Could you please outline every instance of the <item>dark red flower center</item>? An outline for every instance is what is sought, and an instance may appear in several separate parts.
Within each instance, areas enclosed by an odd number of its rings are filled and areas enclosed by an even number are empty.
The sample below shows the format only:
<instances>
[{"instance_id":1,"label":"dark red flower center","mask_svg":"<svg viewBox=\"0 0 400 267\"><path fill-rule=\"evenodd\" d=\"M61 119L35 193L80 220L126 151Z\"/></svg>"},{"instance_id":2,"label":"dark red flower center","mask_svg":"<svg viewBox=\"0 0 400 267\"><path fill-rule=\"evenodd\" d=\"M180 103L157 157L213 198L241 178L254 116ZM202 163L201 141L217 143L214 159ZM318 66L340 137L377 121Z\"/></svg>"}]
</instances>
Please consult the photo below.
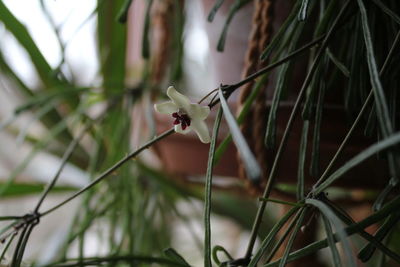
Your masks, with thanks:
<instances>
[{"instance_id":1,"label":"dark red flower center","mask_svg":"<svg viewBox=\"0 0 400 267\"><path fill-rule=\"evenodd\" d=\"M181 124L182 130L184 130L189 126L190 126L191 121L188 115L186 114L182 114L177 112L173 112L175 113L172 113L172 117L176 119L175 120L173 123L175 125Z\"/></svg>"}]
</instances>

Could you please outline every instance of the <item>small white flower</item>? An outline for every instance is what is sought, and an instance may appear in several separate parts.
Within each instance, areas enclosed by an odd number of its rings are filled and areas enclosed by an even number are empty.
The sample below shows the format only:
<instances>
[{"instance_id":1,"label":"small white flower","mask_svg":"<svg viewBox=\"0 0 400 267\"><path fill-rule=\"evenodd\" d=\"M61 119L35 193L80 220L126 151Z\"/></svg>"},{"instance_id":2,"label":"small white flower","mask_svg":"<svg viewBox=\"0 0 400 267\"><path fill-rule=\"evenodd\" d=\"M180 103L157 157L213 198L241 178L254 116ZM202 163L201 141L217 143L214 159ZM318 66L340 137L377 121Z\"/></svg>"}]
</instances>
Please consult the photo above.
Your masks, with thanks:
<instances>
[{"instance_id":1,"label":"small white flower","mask_svg":"<svg viewBox=\"0 0 400 267\"><path fill-rule=\"evenodd\" d=\"M210 143L210 137L207 125L204 120L206 119L210 112L210 108L207 106L200 106L199 104L191 103L187 97L177 92L173 86L169 86L167 90L167 94L171 101L166 102L154 105L155 110L160 113L167 114L171 114L174 119L174 128L176 132L184 134L188 133L192 129L196 132L202 143Z\"/></svg>"}]
</instances>

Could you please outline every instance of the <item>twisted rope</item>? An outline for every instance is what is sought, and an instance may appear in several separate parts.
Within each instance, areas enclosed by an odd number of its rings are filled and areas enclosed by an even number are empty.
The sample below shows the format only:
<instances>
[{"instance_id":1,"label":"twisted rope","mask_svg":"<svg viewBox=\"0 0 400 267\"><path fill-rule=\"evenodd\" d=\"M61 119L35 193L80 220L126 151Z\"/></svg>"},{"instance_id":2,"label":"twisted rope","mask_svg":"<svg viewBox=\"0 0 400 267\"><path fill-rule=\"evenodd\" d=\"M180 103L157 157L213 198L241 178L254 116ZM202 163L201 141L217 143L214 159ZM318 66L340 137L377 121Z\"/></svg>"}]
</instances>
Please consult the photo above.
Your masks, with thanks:
<instances>
[{"instance_id":1,"label":"twisted rope","mask_svg":"<svg viewBox=\"0 0 400 267\"><path fill-rule=\"evenodd\" d=\"M170 20L170 15L173 11L174 7L174 3L170 0L164 1L156 1L154 5L154 11L153 20L155 32L154 37L156 38L155 45L153 52L154 54L152 62L152 80L155 84L159 84L162 80L165 74L170 53L170 37L172 34L171 28L173 26Z\"/></svg>"}]
</instances>

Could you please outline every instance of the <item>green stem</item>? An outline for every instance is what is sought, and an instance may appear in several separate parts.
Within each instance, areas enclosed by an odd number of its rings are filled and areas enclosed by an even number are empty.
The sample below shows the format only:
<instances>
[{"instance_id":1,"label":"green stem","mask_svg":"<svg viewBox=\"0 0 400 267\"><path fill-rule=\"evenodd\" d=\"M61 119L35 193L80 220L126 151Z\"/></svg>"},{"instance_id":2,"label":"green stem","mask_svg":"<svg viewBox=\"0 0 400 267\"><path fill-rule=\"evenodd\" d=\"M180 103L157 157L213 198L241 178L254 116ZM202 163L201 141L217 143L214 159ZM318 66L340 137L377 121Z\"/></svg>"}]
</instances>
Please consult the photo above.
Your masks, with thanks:
<instances>
[{"instance_id":1,"label":"green stem","mask_svg":"<svg viewBox=\"0 0 400 267\"><path fill-rule=\"evenodd\" d=\"M299 93L291 114L290 116L280 144L275 157L270 173L268 181L263 194L263 198L267 198L269 196L275 181L277 168L284 149L286 145L287 140L295 118L298 112L302 98L303 99L306 90L312 79L314 73L317 67L318 63L324 54L324 51L327 46L329 41L336 29L340 20L345 13L351 1L347 0L332 25L325 37L316 57L306 77L302 87ZM248 246L245 257L249 259L251 256L256 239L257 235L262 219L263 214L266 207L266 202L261 202L254 222L249 243Z\"/></svg>"},{"instance_id":2,"label":"green stem","mask_svg":"<svg viewBox=\"0 0 400 267\"><path fill-rule=\"evenodd\" d=\"M83 193L87 191L94 186L104 179L124 164L129 160L135 157L139 154L144 150L148 148L155 143L162 139L163 139L172 134L175 133L174 129L172 128L153 139L142 146L138 149L132 152L116 163L114 165L104 172L89 184L77 192L60 203L40 214L44 216L54 211L63 206L70 201L81 195Z\"/></svg>"}]
</instances>

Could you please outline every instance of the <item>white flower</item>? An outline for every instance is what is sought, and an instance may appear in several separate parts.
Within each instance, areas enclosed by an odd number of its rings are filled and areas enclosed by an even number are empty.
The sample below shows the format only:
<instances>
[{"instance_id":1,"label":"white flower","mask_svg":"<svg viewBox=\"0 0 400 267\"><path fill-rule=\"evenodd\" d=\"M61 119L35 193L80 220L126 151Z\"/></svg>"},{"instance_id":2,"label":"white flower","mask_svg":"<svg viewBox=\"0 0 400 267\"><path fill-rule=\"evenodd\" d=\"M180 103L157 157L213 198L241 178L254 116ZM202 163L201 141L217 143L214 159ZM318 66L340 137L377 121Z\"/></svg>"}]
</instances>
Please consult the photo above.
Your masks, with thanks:
<instances>
[{"instance_id":1,"label":"white flower","mask_svg":"<svg viewBox=\"0 0 400 267\"><path fill-rule=\"evenodd\" d=\"M210 137L207 125L204 120L206 119L210 112L210 108L207 106L200 106L199 104L191 103L187 97L177 92L173 86L169 86L167 90L167 94L171 101L166 102L154 105L155 110L160 113L167 114L171 114L174 119L174 128L176 132L184 134L188 133L192 129L196 132L202 143L210 143Z\"/></svg>"}]
</instances>

